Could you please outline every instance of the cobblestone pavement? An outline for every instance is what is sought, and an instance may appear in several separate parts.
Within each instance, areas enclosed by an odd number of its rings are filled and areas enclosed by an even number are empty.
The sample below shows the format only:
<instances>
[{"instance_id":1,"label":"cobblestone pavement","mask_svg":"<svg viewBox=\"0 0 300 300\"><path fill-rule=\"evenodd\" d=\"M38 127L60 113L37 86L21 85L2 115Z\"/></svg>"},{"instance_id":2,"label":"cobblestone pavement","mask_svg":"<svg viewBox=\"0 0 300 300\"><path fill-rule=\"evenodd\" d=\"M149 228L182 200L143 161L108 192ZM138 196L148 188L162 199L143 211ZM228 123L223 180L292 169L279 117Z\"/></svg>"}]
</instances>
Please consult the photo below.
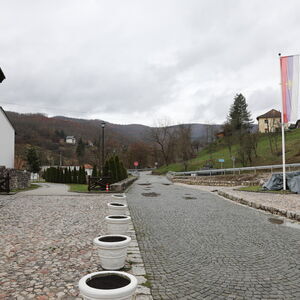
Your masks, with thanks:
<instances>
[{"instance_id":1,"label":"cobblestone pavement","mask_svg":"<svg viewBox=\"0 0 300 300\"><path fill-rule=\"evenodd\" d=\"M0 195L0 299L35 299L39 300L52 299L79 299L78 281L83 276L89 273L101 270L96 249L92 243L93 239L102 234L106 234L106 227L103 219L107 214L106 202L112 201L111 194L88 195L84 194L66 194L59 196L54 194L61 193L64 188L52 189L51 196L43 196L38 194L45 194L48 190L39 192L33 191L21 193L14 195ZM152 299L150 291L143 285L147 285L147 280L144 276L145 272L133 229L129 233L133 238L125 267L125 270L137 276L140 284L145 284L138 287L138 299L145 300Z\"/></svg>"},{"instance_id":2,"label":"cobblestone pavement","mask_svg":"<svg viewBox=\"0 0 300 300\"><path fill-rule=\"evenodd\" d=\"M277 209L282 209L287 211L291 211L300 215L300 194L286 194L266 193L248 192L236 190L239 188L237 187L204 186L196 185L189 185L178 183L176 185L188 187L204 191L212 191L214 190L223 191L238 198L242 198L255 203L264 205L271 206Z\"/></svg>"},{"instance_id":3,"label":"cobblestone pavement","mask_svg":"<svg viewBox=\"0 0 300 300\"><path fill-rule=\"evenodd\" d=\"M286 226L271 223L269 219L272 215L227 201L214 194L199 190L173 185L163 177L142 174L140 178L129 191L127 195L131 214L148 276L152 284L152 294L154 299L300 299L300 230Z\"/></svg>"}]
</instances>

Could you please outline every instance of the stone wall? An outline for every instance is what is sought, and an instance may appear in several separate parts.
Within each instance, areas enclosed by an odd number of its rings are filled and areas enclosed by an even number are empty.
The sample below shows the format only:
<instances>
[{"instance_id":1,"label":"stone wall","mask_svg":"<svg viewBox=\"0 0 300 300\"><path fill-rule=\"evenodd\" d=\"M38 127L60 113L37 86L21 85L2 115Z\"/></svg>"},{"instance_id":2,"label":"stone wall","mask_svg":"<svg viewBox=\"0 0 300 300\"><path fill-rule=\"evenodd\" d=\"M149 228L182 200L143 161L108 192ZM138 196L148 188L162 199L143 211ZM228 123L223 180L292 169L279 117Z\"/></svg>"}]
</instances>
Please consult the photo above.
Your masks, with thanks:
<instances>
[{"instance_id":1,"label":"stone wall","mask_svg":"<svg viewBox=\"0 0 300 300\"><path fill-rule=\"evenodd\" d=\"M255 180L221 180L214 177L206 176L194 176L196 177L188 176L176 176L172 177L173 178L167 177L173 182L183 183L193 185L218 186L231 186L229 187L236 186L248 186L259 185L260 181L259 179Z\"/></svg>"},{"instance_id":2,"label":"stone wall","mask_svg":"<svg viewBox=\"0 0 300 300\"><path fill-rule=\"evenodd\" d=\"M22 171L14 169L8 169L4 168L6 167L0 166L0 177L4 177L8 175L6 174L9 174L10 180L10 190L21 189L22 189L26 188L30 186L30 172Z\"/></svg>"},{"instance_id":3,"label":"stone wall","mask_svg":"<svg viewBox=\"0 0 300 300\"><path fill-rule=\"evenodd\" d=\"M111 191L118 192L122 192L126 190L137 178L137 177L133 176L135 177L130 177L121 181L110 185L110 187Z\"/></svg>"}]
</instances>

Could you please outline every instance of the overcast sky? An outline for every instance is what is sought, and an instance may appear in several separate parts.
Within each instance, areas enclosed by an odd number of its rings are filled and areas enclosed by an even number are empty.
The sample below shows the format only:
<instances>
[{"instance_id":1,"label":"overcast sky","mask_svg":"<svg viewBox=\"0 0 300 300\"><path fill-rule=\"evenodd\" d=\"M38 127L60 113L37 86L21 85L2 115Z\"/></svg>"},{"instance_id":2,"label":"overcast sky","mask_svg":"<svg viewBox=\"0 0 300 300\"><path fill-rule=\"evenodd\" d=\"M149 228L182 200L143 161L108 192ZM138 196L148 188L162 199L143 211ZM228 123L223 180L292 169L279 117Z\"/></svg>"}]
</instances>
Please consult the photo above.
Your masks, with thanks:
<instances>
[{"instance_id":1,"label":"overcast sky","mask_svg":"<svg viewBox=\"0 0 300 300\"><path fill-rule=\"evenodd\" d=\"M0 85L0 104L4 109L22 112L41 112L50 115L63 115L75 117L104 119L109 122L121 124L137 123L151 125L157 120L168 117L173 123L223 123L236 93L241 93L245 96L253 118L273 108L280 109L279 51L284 55L299 54L300 38L300 1L208 0L77 0L0 0L0 65L7 78Z\"/></svg>"}]
</instances>

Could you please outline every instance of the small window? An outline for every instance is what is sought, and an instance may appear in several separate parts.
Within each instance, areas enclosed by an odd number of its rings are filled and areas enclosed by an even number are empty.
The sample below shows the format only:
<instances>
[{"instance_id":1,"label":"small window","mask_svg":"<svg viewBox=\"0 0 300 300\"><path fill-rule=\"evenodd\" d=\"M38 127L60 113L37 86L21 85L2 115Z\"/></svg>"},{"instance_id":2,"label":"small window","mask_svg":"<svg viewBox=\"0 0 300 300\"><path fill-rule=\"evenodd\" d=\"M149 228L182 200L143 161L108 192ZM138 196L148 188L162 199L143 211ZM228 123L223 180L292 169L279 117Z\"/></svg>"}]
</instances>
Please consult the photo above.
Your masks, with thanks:
<instances>
[{"instance_id":1,"label":"small window","mask_svg":"<svg viewBox=\"0 0 300 300\"><path fill-rule=\"evenodd\" d=\"M265 122L263 123L268 124L268 120L267 119L263 121Z\"/></svg>"}]
</instances>

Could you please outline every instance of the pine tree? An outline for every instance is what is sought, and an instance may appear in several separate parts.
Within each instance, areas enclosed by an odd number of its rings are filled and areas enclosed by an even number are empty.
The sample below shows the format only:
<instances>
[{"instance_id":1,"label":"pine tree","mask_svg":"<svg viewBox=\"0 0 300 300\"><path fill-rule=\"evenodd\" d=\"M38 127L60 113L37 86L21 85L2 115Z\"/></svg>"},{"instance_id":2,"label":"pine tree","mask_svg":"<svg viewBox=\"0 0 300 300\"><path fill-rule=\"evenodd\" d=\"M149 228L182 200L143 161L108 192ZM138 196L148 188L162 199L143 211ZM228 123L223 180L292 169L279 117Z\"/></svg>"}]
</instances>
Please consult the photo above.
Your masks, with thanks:
<instances>
[{"instance_id":1,"label":"pine tree","mask_svg":"<svg viewBox=\"0 0 300 300\"><path fill-rule=\"evenodd\" d=\"M248 105L247 105L245 97L241 94L236 94L235 99L234 97L234 102L230 108L228 119L228 121L234 131L238 131L240 132L244 130L248 131L251 129L253 121L251 119L251 114L247 109Z\"/></svg>"},{"instance_id":2,"label":"pine tree","mask_svg":"<svg viewBox=\"0 0 300 300\"><path fill-rule=\"evenodd\" d=\"M76 184L78 183L78 173L75 167L73 170L72 178L73 176L72 182Z\"/></svg>"},{"instance_id":3,"label":"pine tree","mask_svg":"<svg viewBox=\"0 0 300 300\"><path fill-rule=\"evenodd\" d=\"M116 171L115 161L114 157L111 157L109 161L109 168L111 175L113 183L114 182L118 181L117 180Z\"/></svg>"},{"instance_id":4,"label":"pine tree","mask_svg":"<svg viewBox=\"0 0 300 300\"><path fill-rule=\"evenodd\" d=\"M93 167L92 173L92 177L97 177L98 173L97 172L97 167L95 164Z\"/></svg>"},{"instance_id":5,"label":"pine tree","mask_svg":"<svg viewBox=\"0 0 300 300\"><path fill-rule=\"evenodd\" d=\"M76 150L77 157L80 162L84 156L85 152L85 144L83 142L81 137L80 136Z\"/></svg>"},{"instance_id":6,"label":"pine tree","mask_svg":"<svg viewBox=\"0 0 300 300\"><path fill-rule=\"evenodd\" d=\"M116 176L116 180L117 182L122 180L122 176L121 172L120 163L118 156L115 156L115 162Z\"/></svg>"},{"instance_id":7,"label":"pine tree","mask_svg":"<svg viewBox=\"0 0 300 300\"><path fill-rule=\"evenodd\" d=\"M101 177L106 177L110 176L110 172L109 165L110 165L108 160L106 160L105 163L103 171L103 176Z\"/></svg>"},{"instance_id":8,"label":"pine tree","mask_svg":"<svg viewBox=\"0 0 300 300\"><path fill-rule=\"evenodd\" d=\"M26 155L28 166L28 171L32 172L33 173L37 173L39 172L41 168L40 167L40 161L37 154L36 149L34 147L30 147L27 151L27 155Z\"/></svg>"}]
</instances>

